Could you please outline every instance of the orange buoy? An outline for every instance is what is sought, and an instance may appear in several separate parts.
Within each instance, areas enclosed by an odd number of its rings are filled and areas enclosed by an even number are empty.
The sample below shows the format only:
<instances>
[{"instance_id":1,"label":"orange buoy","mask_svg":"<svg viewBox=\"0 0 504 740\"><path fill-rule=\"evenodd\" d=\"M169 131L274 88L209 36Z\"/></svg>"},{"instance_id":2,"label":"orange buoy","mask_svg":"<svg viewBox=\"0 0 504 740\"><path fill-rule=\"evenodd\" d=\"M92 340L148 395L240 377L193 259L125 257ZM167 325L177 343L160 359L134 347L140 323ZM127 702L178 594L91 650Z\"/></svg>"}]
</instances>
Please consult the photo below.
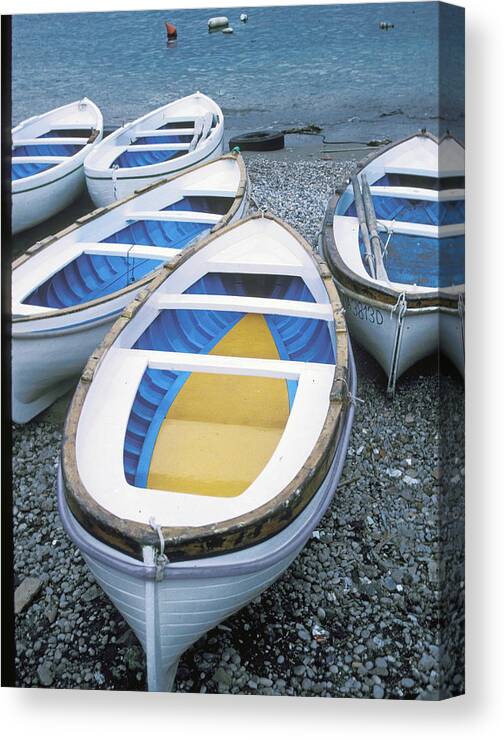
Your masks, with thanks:
<instances>
[{"instance_id":1,"label":"orange buoy","mask_svg":"<svg viewBox=\"0 0 504 740\"><path fill-rule=\"evenodd\" d=\"M165 26L168 40L169 39L176 39L177 37L177 31L176 26L169 22L165 22Z\"/></svg>"}]
</instances>

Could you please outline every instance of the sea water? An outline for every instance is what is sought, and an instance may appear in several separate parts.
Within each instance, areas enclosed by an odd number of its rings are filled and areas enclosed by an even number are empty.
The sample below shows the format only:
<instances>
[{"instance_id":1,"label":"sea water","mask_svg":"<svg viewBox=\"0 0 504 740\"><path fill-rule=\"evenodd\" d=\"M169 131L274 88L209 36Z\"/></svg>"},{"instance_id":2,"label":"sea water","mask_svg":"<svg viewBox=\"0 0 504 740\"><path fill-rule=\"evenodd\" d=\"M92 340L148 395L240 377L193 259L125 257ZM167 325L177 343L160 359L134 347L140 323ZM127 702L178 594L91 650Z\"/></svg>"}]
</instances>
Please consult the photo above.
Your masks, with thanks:
<instances>
[{"instance_id":1,"label":"sea water","mask_svg":"<svg viewBox=\"0 0 504 740\"><path fill-rule=\"evenodd\" d=\"M88 95L102 110L106 125L116 127L174 99L201 90L215 99L224 110L227 132L271 127L281 129L313 123L323 127L328 139L344 140L403 136L425 127L438 135L447 129L463 137L464 85L464 16L461 8L430 2L313 6L55 14L18 15L13 18L12 79L12 123ZM207 18L227 14L234 29L234 34L208 33ZM164 24L165 19L177 25L178 39L168 44ZM395 25L388 32L378 28L383 19ZM239 22L240 12L249 13L246 25Z\"/></svg>"}]
</instances>

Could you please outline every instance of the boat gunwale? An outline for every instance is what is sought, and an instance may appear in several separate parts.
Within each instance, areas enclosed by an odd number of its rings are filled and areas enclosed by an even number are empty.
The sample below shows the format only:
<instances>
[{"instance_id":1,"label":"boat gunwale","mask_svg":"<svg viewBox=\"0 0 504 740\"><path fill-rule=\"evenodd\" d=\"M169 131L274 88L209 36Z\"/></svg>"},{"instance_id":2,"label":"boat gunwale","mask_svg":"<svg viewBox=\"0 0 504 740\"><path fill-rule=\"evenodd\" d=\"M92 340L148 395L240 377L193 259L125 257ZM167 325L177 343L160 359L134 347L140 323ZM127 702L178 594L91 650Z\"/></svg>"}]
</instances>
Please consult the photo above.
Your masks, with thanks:
<instances>
[{"instance_id":1,"label":"boat gunwale","mask_svg":"<svg viewBox=\"0 0 504 740\"><path fill-rule=\"evenodd\" d=\"M30 247L11 263L11 271L15 270L34 256L87 223L149 191L170 183L188 174L221 161L230 159L237 162L240 174L239 184L231 207L210 230L209 236L229 224L239 209L246 195L248 184L248 178L245 163L240 153L229 152L214 160L201 162L173 176L161 179L135 190L133 193L106 206L100 207L80 217L74 222L55 234L47 236ZM132 293L155 279L156 275L164 270L165 263L137 281L125 287L101 297L76 305L40 313L12 317L12 325L63 316L84 311L117 298L128 293ZM176 255L171 258L172 262L177 259Z\"/></svg>"},{"instance_id":2,"label":"boat gunwale","mask_svg":"<svg viewBox=\"0 0 504 740\"><path fill-rule=\"evenodd\" d=\"M338 248L333 223L337 205L340 199L347 189L348 185L337 189L329 200L323 220L321 235L322 252L336 280L344 287L359 295L364 299L369 298L384 306L394 306L400 296L404 294L408 308L421 309L442 308L457 309L459 296L464 293L462 284L460 290L451 292L441 289L419 292L404 290L380 283L369 277L364 277L354 272L343 259ZM449 133L445 133L440 138L428 131L421 131L390 143L377 152L373 152L365 158L358 162L356 176L362 172L376 159L392 149L404 143L419 137L429 138L439 146L444 139L452 139L465 150L463 143L456 137Z\"/></svg>"},{"instance_id":3,"label":"boat gunwale","mask_svg":"<svg viewBox=\"0 0 504 740\"><path fill-rule=\"evenodd\" d=\"M62 451L62 471L66 501L74 517L92 536L137 559L141 559L144 546L159 546L159 535L149 525L119 518L98 504L83 485L77 468L76 440L80 414L94 375L107 351L143 305L176 268L198 253L210 242L246 222L266 218L286 229L312 258L327 293L333 314L337 339L334 377L327 413L316 443L308 458L288 485L266 503L238 517L201 526L161 527L165 544L165 552L171 561L199 558L242 549L267 539L283 529L300 513L314 496L330 468L338 446L352 399L349 374L349 342L343 308L329 269L323 260L295 230L272 214L259 212L221 229L218 234L211 234L198 244L188 248L169 265L165 265L162 272L124 311L86 365L74 395L64 427Z\"/></svg>"}]
</instances>

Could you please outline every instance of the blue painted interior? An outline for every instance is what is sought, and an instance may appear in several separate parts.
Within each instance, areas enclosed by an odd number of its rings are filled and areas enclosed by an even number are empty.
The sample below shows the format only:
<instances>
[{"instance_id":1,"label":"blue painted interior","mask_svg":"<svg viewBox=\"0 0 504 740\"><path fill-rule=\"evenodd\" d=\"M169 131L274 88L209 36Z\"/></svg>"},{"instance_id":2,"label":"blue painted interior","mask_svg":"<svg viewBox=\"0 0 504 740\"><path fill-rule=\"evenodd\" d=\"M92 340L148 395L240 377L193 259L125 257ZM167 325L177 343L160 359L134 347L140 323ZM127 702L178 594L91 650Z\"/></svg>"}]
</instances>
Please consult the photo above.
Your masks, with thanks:
<instances>
[{"instance_id":1,"label":"blue painted interior","mask_svg":"<svg viewBox=\"0 0 504 740\"><path fill-rule=\"evenodd\" d=\"M129 151L124 151L114 160L113 164L117 165L121 168L127 168L151 165L170 160L186 154L188 150L159 150L153 149L151 150Z\"/></svg>"},{"instance_id":2,"label":"blue painted interior","mask_svg":"<svg viewBox=\"0 0 504 740\"><path fill-rule=\"evenodd\" d=\"M465 176L455 176L439 178L435 178L422 175L392 173L388 173L370 184L378 186L411 187L438 190L457 188L465 188Z\"/></svg>"},{"instance_id":3,"label":"blue painted interior","mask_svg":"<svg viewBox=\"0 0 504 740\"><path fill-rule=\"evenodd\" d=\"M151 165L170 160L181 156L187 153L188 149L184 150L152 150L124 152L115 159L113 164L117 164L119 167L124 168ZM132 142L136 144L185 143L189 145L193 137L193 134L186 134L178 135L160 133L160 136L152 137L140 137ZM175 128L187 128L194 127L195 120L190 121L176 122L169 122L159 127L160 132L169 130ZM212 127L216 125L218 118L214 115Z\"/></svg>"},{"instance_id":4,"label":"blue painted interior","mask_svg":"<svg viewBox=\"0 0 504 740\"><path fill-rule=\"evenodd\" d=\"M389 238L387 232L381 232L382 244L387 247L384 257L384 264L388 277L392 282L436 288L440 288L464 283L464 271L465 239L464 235L455 237L438 239L414 235L394 234ZM465 201L461 199L449 201L431 201L409 198L379 196L372 196L377 219L437 226L463 224L465 220ZM387 175L373 184L390 185L405 185L402 181L394 182L395 175ZM361 235L359 235L359 246L365 271L371 276L368 263L364 258L365 250ZM353 200L346 210L345 215L356 217L355 204Z\"/></svg>"},{"instance_id":5,"label":"blue painted interior","mask_svg":"<svg viewBox=\"0 0 504 740\"><path fill-rule=\"evenodd\" d=\"M52 129L36 137L41 139L58 137L59 138L66 137L70 137L89 138L95 129L88 127L86 128L56 129Z\"/></svg>"},{"instance_id":6,"label":"blue painted interior","mask_svg":"<svg viewBox=\"0 0 504 740\"><path fill-rule=\"evenodd\" d=\"M12 156L26 157L35 156L61 156L70 157L81 149L83 145L63 144L58 145L41 143L40 145L31 145L13 146L12 151ZM11 179L14 180L22 179L54 167L58 163L39 163L13 163L11 170ZM37 138L47 138L51 132L49 132Z\"/></svg>"},{"instance_id":7,"label":"blue painted interior","mask_svg":"<svg viewBox=\"0 0 504 740\"><path fill-rule=\"evenodd\" d=\"M184 196L183 198L163 208L162 210L190 211L212 213L222 215L226 214L229 210L234 202L234 198L230 197L212 196Z\"/></svg>"},{"instance_id":8,"label":"blue painted interior","mask_svg":"<svg viewBox=\"0 0 504 740\"><path fill-rule=\"evenodd\" d=\"M223 295L230 295L316 302L315 298L302 278L298 276L273 275L238 273L207 273L183 292L190 294Z\"/></svg>"},{"instance_id":9,"label":"blue painted interior","mask_svg":"<svg viewBox=\"0 0 504 740\"><path fill-rule=\"evenodd\" d=\"M101 240L102 243L116 243L160 246L179 250L203 232L210 229L212 225L192 222L140 220L134 222L106 237Z\"/></svg>"},{"instance_id":10,"label":"blue painted interior","mask_svg":"<svg viewBox=\"0 0 504 740\"><path fill-rule=\"evenodd\" d=\"M171 309L161 311L133 345L133 349L143 349L174 352L196 353L207 354L215 345L245 315L239 312L183 309Z\"/></svg>"},{"instance_id":11,"label":"blue painted interior","mask_svg":"<svg viewBox=\"0 0 504 740\"><path fill-rule=\"evenodd\" d=\"M40 145L30 145L14 146L12 152L12 156L20 156L24 157L33 156L59 156L68 157L72 156L80 150L85 145L71 144L45 144L41 143Z\"/></svg>"},{"instance_id":12,"label":"blue painted interior","mask_svg":"<svg viewBox=\"0 0 504 740\"><path fill-rule=\"evenodd\" d=\"M83 253L43 283L22 302L29 305L44 306L52 308L63 308L73 306L102 297L129 285L155 269L161 264L163 260L136 258L117 256L93 255Z\"/></svg>"},{"instance_id":13,"label":"blue painted interior","mask_svg":"<svg viewBox=\"0 0 504 740\"><path fill-rule=\"evenodd\" d=\"M399 234L395 234L390 239L384 259L385 266L389 279L394 282L437 288L463 284L465 279L464 263L465 249L465 236L437 239ZM362 258L366 252L361 238L359 244ZM363 259L363 263L369 273L366 260Z\"/></svg>"},{"instance_id":14,"label":"blue painted interior","mask_svg":"<svg viewBox=\"0 0 504 740\"><path fill-rule=\"evenodd\" d=\"M161 351L198 353L207 354L246 313L241 312L186 309L168 309L161 311L133 345L133 349L145 349ZM275 341L282 359L304 362L334 363L334 356L327 322L321 320L299 317L272 315L264 315Z\"/></svg>"},{"instance_id":15,"label":"blue painted interior","mask_svg":"<svg viewBox=\"0 0 504 740\"><path fill-rule=\"evenodd\" d=\"M149 368L145 371L138 388L130 414L126 431L123 453L123 459L125 475L129 484L141 487L146 487L149 466L155 442L159 428L168 410L165 405L172 402L189 373L179 373L166 370L154 370ZM160 414L164 414L159 422Z\"/></svg>"},{"instance_id":16,"label":"blue painted interior","mask_svg":"<svg viewBox=\"0 0 504 740\"><path fill-rule=\"evenodd\" d=\"M11 170L11 177L12 181L28 177L56 166L56 163L13 163Z\"/></svg>"},{"instance_id":17,"label":"blue painted interior","mask_svg":"<svg viewBox=\"0 0 504 740\"><path fill-rule=\"evenodd\" d=\"M312 362L328 364L334 364L335 360L328 325L326 321L302 317L284 316L273 314L264 316L276 342L281 358L286 360L304 362Z\"/></svg>"},{"instance_id":18,"label":"blue painted interior","mask_svg":"<svg viewBox=\"0 0 504 740\"><path fill-rule=\"evenodd\" d=\"M164 260L127 257L82 254L43 283L24 300L25 304L59 308L77 305L106 295L129 285L157 268ZM181 222L145 221L141 220L130 224L122 229L102 239L100 243L110 243L152 245L166 248L168 258L171 250L180 250L204 232L209 230L210 225L193 222ZM213 198L186 198L166 209L192 210L196 207L204 211L214 207ZM215 207L224 207L221 203ZM229 201L225 198L218 200Z\"/></svg>"},{"instance_id":19,"label":"blue painted interior","mask_svg":"<svg viewBox=\"0 0 504 740\"><path fill-rule=\"evenodd\" d=\"M459 224L465 222L465 200L459 200L438 202L396 197L378 196L372 196L377 219L394 220L421 224L440 225ZM352 202L345 215L356 217L355 203Z\"/></svg>"},{"instance_id":20,"label":"blue painted interior","mask_svg":"<svg viewBox=\"0 0 504 740\"><path fill-rule=\"evenodd\" d=\"M190 143L194 135L176 135L167 133L167 134L157 136L139 137L133 140L132 143L138 145L156 144L177 143Z\"/></svg>"},{"instance_id":21,"label":"blue painted interior","mask_svg":"<svg viewBox=\"0 0 504 740\"><path fill-rule=\"evenodd\" d=\"M130 484L141 487L146 486L151 457L160 427L171 405L189 374L147 369L142 378L132 408L126 431L124 449L124 466L126 478ZM207 354L245 314L240 312L182 309L172 309L161 311L133 345L133 349L144 349ZM264 315L278 349L280 358L286 360L329 363L335 362L329 330L326 322L320 320L272 315ZM290 409L294 401L299 381L287 380Z\"/></svg>"},{"instance_id":22,"label":"blue painted interior","mask_svg":"<svg viewBox=\"0 0 504 740\"><path fill-rule=\"evenodd\" d=\"M193 128L195 123L194 119L184 121L170 121L166 123L161 126L155 127L158 130L166 130L184 128Z\"/></svg>"}]
</instances>

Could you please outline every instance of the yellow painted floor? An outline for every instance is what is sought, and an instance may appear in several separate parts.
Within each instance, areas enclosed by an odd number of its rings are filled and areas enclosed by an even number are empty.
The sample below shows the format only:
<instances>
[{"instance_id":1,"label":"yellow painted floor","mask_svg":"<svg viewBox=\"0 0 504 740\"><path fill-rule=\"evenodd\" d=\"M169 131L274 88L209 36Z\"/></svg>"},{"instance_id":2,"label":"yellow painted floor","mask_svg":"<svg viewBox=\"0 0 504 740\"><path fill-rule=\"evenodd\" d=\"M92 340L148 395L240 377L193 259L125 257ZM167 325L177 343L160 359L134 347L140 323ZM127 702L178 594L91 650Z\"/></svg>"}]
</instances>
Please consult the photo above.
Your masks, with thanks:
<instances>
[{"instance_id":1,"label":"yellow painted floor","mask_svg":"<svg viewBox=\"0 0 504 740\"><path fill-rule=\"evenodd\" d=\"M148 488L221 497L239 496L253 482L268 462L280 439L289 415L289 399L286 379L204 373L191 373L172 405L160 429L153 453L148 478ZM209 354L279 359L278 351L266 321L262 315L247 313L213 349Z\"/></svg>"}]
</instances>

